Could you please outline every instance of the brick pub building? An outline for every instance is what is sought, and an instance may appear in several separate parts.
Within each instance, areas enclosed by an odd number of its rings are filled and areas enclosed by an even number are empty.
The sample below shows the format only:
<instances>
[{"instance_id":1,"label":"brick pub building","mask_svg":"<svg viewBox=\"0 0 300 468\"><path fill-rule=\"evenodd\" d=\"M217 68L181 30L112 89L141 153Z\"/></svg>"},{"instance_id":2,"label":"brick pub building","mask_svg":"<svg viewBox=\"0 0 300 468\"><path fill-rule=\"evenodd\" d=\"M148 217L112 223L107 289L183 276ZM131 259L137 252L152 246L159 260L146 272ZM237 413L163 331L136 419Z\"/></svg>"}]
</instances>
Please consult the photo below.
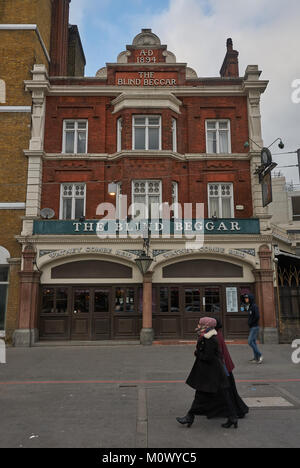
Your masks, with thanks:
<instances>
[{"instance_id":1,"label":"brick pub building","mask_svg":"<svg viewBox=\"0 0 300 468\"><path fill-rule=\"evenodd\" d=\"M37 64L34 78L38 78L40 68L53 75L83 75L85 60L77 27L68 25L69 7L70 0L6 0L0 2L0 120L1 124L0 147L1 160L0 175L0 337L4 336L9 343L15 330L20 327L19 316L20 303L19 298L20 289L27 280L26 274L21 273L22 246L16 239L22 228L22 220L27 214L32 215L30 210L31 186L30 180L27 190L27 179L28 169L33 170L35 166L35 157L29 158L26 150L40 149L39 134L43 127L39 118L43 111L44 101L39 94L26 92L23 80L31 80L33 67ZM26 322L21 325L30 328Z\"/></svg>"},{"instance_id":2,"label":"brick pub building","mask_svg":"<svg viewBox=\"0 0 300 468\"><path fill-rule=\"evenodd\" d=\"M268 83L261 80L258 66L248 65L244 76L239 76L238 55L229 38L220 77L202 78L184 63L178 63L175 56L150 29L143 29L118 57L116 63L109 63L98 71L96 77L49 76L46 67L36 65L32 80L26 82L26 89L39 97L43 107L39 117L44 126L39 127L40 149L30 148L26 153L35 166L27 172L32 195L26 202L27 214L19 240L23 247L22 271L26 278L26 286L21 291L22 305L15 337L15 345L29 345L38 340L102 340L141 339L141 343L151 343L153 339L194 339L194 328L200 316L209 315L218 317L223 321L225 334L228 339L247 337L247 315L241 308L241 294L252 291L261 309L262 338L267 342L278 342L274 294L274 274L270 218L262 205L261 187L254 171L261 161L254 142L263 147L261 132L260 98ZM154 203L204 203L205 245L197 249L186 248L186 239L171 235L169 239L159 236L150 238L150 254L153 261L146 273L142 274L135 261L143 253L143 239L128 237L104 238L96 234L103 215L96 209L101 202L116 205L118 220L121 197L127 195L127 205L143 203L151 210Z\"/></svg>"}]
</instances>

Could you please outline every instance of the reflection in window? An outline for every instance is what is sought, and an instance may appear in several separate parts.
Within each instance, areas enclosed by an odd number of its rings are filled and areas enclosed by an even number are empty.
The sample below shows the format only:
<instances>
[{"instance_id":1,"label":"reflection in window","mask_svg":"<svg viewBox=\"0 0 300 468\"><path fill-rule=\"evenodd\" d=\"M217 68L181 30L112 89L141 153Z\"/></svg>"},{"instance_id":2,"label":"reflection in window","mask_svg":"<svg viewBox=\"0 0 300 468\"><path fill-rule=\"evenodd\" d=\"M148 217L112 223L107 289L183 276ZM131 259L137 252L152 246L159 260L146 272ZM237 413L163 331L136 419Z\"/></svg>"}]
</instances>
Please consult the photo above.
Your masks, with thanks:
<instances>
[{"instance_id":1,"label":"reflection in window","mask_svg":"<svg viewBox=\"0 0 300 468\"><path fill-rule=\"evenodd\" d=\"M109 312L109 291L107 290L97 290L95 291L94 304L94 312L98 313L105 312Z\"/></svg>"},{"instance_id":2,"label":"reflection in window","mask_svg":"<svg viewBox=\"0 0 300 468\"><path fill-rule=\"evenodd\" d=\"M67 314L68 310L68 292L67 288L58 288L56 291L56 312L60 314Z\"/></svg>"},{"instance_id":3,"label":"reflection in window","mask_svg":"<svg viewBox=\"0 0 300 468\"><path fill-rule=\"evenodd\" d=\"M178 312L179 310L179 289L176 287L172 287L170 292L171 294L171 312Z\"/></svg>"},{"instance_id":4,"label":"reflection in window","mask_svg":"<svg viewBox=\"0 0 300 468\"><path fill-rule=\"evenodd\" d=\"M54 313L54 288L46 288L48 289L43 289L42 308L42 313Z\"/></svg>"},{"instance_id":5,"label":"reflection in window","mask_svg":"<svg viewBox=\"0 0 300 468\"><path fill-rule=\"evenodd\" d=\"M219 313L221 309L220 304L220 293L219 288L205 288L205 312L210 314Z\"/></svg>"},{"instance_id":6,"label":"reflection in window","mask_svg":"<svg viewBox=\"0 0 300 468\"><path fill-rule=\"evenodd\" d=\"M115 311L118 312L123 312L124 310L124 294L125 292L123 288L118 287L115 291Z\"/></svg>"},{"instance_id":7,"label":"reflection in window","mask_svg":"<svg viewBox=\"0 0 300 468\"><path fill-rule=\"evenodd\" d=\"M168 288L166 287L161 287L160 290L160 312L168 312Z\"/></svg>"},{"instance_id":8,"label":"reflection in window","mask_svg":"<svg viewBox=\"0 0 300 468\"><path fill-rule=\"evenodd\" d=\"M74 300L74 310L76 310L78 314L79 313L89 313L89 298L90 300L89 294L90 294L89 290L81 290L77 289L76 291L75 289Z\"/></svg>"},{"instance_id":9,"label":"reflection in window","mask_svg":"<svg viewBox=\"0 0 300 468\"><path fill-rule=\"evenodd\" d=\"M200 290L197 288L188 288L190 289L185 289L185 312L189 312L198 313L200 312Z\"/></svg>"}]
</instances>

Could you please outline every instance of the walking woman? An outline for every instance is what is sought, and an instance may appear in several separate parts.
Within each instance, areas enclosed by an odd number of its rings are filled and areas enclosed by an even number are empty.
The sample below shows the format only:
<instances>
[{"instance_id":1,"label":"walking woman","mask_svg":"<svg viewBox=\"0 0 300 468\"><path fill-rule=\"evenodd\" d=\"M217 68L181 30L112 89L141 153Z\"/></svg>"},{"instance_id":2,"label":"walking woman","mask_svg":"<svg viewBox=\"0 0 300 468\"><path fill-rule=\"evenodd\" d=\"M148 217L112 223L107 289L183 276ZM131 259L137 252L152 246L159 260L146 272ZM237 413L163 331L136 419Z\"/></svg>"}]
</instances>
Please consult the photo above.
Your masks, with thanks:
<instances>
[{"instance_id":1,"label":"walking woman","mask_svg":"<svg viewBox=\"0 0 300 468\"><path fill-rule=\"evenodd\" d=\"M236 412L239 419L243 419L247 413L248 415L249 410L248 406L244 402L239 395L237 390L235 381L233 371L235 367L230 355L221 330L222 328L222 324L217 318L217 324L215 328L217 332L217 337L222 358L228 373L228 378L230 386L230 390L231 398L235 406ZM226 407L226 402L224 402L224 403Z\"/></svg>"},{"instance_id":2,"label":"walking woman","mask_svg":"<svg viewBox=\"0 0 300 468\"><path fill-rule=\"evenodd\" d=\"M238 427L237 416L235 408L230 396L230 388L226 370L221 357L215 328L217 324L215 319L209 317L205 317L200 319L198 326L196 330L198 337L197 345L195 353L196 359L193 367L186 381L189 386L196 390L195 398L193 402L192 406L185 417L175 419L180 423L189 427L193 424L195 415L200 414L205 414L205 409L204 407L206 403L214 404L215 397L221 393L227 407L228 421L221 426L225 428L230 428L231 426Z\"/></svg>"}]
</instances>

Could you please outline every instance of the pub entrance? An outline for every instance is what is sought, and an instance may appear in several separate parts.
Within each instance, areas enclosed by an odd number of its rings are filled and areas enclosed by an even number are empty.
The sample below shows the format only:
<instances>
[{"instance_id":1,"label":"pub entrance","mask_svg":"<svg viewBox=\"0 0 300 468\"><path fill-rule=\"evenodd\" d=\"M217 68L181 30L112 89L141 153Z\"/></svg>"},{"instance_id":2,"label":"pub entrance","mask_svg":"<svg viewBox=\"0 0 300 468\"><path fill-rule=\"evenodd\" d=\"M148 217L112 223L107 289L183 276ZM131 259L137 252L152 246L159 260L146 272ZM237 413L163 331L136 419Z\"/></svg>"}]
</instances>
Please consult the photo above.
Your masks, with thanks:
<instances>
[{"instance_id":1,"label":"pub entrance","mask_svg":"<svg viewBox=\"0 0 300 468\"><path fill-rule=\"evenodd\" d=\"M91 341L117 339L139 339L142 323L143 288L142 284L108 285L54 285L42 287L39 321L40 340L81 340ZM209 316L219 319L223 324L223 332L226 338L245 338L248 334L247 313L241 310L240 295L253 291L251 285L189 284L154 284L152 290L152 310L155 339L195 339L195 329L200 317ZM235 291L236 309L228 309L228 294Z\"/></svg>"},{"instance_id":2,"label":"pub entrance","mask_svg":"<svg viewBox=\"0 0 300 468\"><path fill-rule=\"evenodd\" d=\"M170 339L174 338L189 339L195 339L195 329L200 318L206 316L214 317L223 323L223 332L226 338L245 338L248 334L247 313L242 310L241 296L252 291L252 287L248 285L221 285L177 284L159 285L155 284L153 288L153 324L156 337L162 339ZM236 303L234 309L229 307L229 294L234 293Z\"/></svg>"},{"instance_id":3,"label":"pub entrance","mask_svg":"<svg viewBox=\"0 0 300 468\"><path fill-rule=\"evenodd\" d=\"M115 339L138 339L142 322L142 312L140 299L143 288L139 285L127 285L73 286L51 286L42 286L39 326L40 340L83 340L91 341Z\"/></svg>"}]
</instances>

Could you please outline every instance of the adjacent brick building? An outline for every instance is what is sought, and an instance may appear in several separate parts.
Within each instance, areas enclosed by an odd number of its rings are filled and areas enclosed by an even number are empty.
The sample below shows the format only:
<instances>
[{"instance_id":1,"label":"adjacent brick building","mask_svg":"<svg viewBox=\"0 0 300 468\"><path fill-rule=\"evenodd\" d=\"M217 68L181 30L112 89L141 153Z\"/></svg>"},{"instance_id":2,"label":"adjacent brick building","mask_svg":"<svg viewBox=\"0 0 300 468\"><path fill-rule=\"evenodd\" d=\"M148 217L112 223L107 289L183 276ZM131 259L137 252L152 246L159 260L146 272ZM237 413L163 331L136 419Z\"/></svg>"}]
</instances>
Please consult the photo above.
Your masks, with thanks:
<instances>
[{"instance_id":1,"label":"adjacent brick building","mask_svg":"<svg viewBox=\"0 0 300 468\"><path fill-rule=\"evenodd\" d=\"M278 341L274 294L274 275L270 218L262 204L261 188L254 169L261 163L255 142L262 147L260 105L260 98L268 83L259 79L261 73L257 66L249 65L244 76L239 75L238 52L233 49L232 41L228 39L226 54L219 77L201 78L184 63L178 63L175 56L150 29L143 29L119 56L116 63L109 63L98 71L96 77L48 76L45 67L36 65L32 81L25 82L27 90L38 94L43 110L38 117L45 122L40 148L32 148L27 152L32 164L28 172L31 195L26 204L26 217L19 240L23 245L23 273L28 280L21 293L22 299L18 327L15 333L15 344L29 344L36 340L66 340L141 339L141 343L151 343L153 339L189 339L193 337L195 325L200 315L213 315L223 320L226 338L238 338L247 336L247 313L242 309L241 294L251 291L255 294L262 313L262 338L267 342ZM165 218L161 211L156 213L154 203L173 203L170 238L165 238L159 233L150 237L150 246L142 237L122 236L120 222L116 238L103 236L106 212L116 205L116 213L109 213L118 220L122 218L121 203L125 195L127 209L133 204L133 212L123 219L128 222L137 214L136 205L142 202L150 214L163 222ZM191 225L204 227L204 246L194 246L184 237L175 236L181 209L176 203L182 206L186 203L193 204ZM153 260L147 271L142 273L136 261L144 258L147 252ZM204 220L199 221L195 203L204 203ZM107 203L102 212L99 204Z\"/></svg>"},{"instance_id":2,"label":"adjacent brick building","mask_svg":"<svg viewBox=\"0 0 300 468\"><path fill-rule=\"evenodd\" d=\"M77 60L78 63L85 63L84 55L80 54L79 58L69 52L68 41L69 28L68 19L69 0L5 0L0 3L0 119L1 126L0 139L1 166L0 171L0 332L10 342L13 332L18 326L20 281L23 277L19 275L21 267L21 246L15 238L22 231L22 220L26 216L25 205L29 203L31 188L27 186L28 157L23 150L42 148L40 136L43 131L43 120L37 123L37 117L42 111L43 105L38 94L34 95L25 90L24 81L32 79L32 69L36 69L35 79L39 77L38 71L40 66L46 73L53 72L53 58L56 50L57 63L62 67L57 74L66 73L67 67ZM55 49L54 38L62 36L62 30L66 34L67 42L61 42ZM29 157L29 164L33 164Z\"/></svg>"}]
</instances>

